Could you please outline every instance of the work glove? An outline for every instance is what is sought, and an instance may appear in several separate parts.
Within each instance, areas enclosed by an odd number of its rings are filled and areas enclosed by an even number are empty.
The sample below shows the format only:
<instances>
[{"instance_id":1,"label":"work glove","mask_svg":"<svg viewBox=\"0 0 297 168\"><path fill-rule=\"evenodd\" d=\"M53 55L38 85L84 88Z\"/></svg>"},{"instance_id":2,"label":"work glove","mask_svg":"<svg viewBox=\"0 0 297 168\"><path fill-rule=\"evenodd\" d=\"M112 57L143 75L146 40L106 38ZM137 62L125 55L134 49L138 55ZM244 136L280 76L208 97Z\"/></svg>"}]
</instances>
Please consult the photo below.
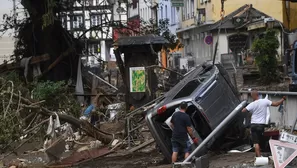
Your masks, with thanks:
<instances>
[{"instance_id":1,"label":"work glove","mask_svg":"<svg viewBox=\"0 0 297 168\"><path fill-rule=\"evenodd\" d=\"M198 138L194 137L192 137L193 143L197 145L198 143Z\"/></svg>"}]
</instances>

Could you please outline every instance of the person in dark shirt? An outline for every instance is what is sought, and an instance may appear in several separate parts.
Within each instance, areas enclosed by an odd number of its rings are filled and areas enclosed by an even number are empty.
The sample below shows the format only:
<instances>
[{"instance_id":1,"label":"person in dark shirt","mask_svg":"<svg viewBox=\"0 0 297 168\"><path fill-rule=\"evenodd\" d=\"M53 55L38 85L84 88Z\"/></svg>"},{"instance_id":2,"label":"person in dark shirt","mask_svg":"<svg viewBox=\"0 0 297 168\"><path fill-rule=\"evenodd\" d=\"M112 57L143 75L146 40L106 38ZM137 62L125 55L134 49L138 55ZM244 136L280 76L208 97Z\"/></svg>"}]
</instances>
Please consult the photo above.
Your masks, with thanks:
<instances>
[{"instance_id":1,"label":"person in dark shirt","mask_svg":"<svg viewBox=\"0 0 297 168\"><path fill-rule=\"evenodd\" d=\"M171 122L171 126L173 129L172 137L171 141L172 145L172 152L173 150L172 157L172 163L176 162L177 160L178 152L182 151L185 153L185 157L186 159L189 155L191 148L190 150L191 145L188 137L188 133L196 145L198 143L198 139L193 136L193 131L191 127L191 121L189 116L185 112L187 108L187 103L183 101L180 105L180 111L176 112L172 115Z\"/></svg>"}]
</instances>

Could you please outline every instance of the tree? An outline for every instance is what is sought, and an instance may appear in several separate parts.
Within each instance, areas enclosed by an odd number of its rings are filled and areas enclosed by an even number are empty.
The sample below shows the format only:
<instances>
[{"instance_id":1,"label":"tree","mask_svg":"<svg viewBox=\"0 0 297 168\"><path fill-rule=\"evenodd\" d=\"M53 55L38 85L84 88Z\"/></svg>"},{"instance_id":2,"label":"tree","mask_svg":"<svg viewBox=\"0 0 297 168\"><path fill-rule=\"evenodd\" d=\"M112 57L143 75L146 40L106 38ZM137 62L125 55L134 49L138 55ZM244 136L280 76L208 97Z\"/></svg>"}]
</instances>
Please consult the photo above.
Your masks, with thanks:
<instances>
[{"instance_id":1,"label":"tree","mask_svg":"<svg viewBox=\"0 0 297 168\"><path fill-rule=\"evenodd\" d=\"M259 69L261 78L263 83L267 84L271 82L276 81L280 78L278 76L277 65L277 61L276 57L277 53L277 50L279 46L279 42L277 36L277 31L273 29L268 29L263 35L262 37L259 37L253 42L252 47L252 51L256 53L256 55L255 62Z\"/></svg>"},{"instance_id":2,"label":"tree","mask_svg":"<svg viewBox=\"0 0 297 168\"><path fill-rule=\"evenodd\" d=\"M157 25L152 18L149 22L141 21L141 33L145 35L146 34L153 34L164 37L166 39L170 42L169 43L167 47L171 49L174 49L183 47L181 43L175 34L172 33L169 28L169 19L165 18L167 19L160 19Z\"/></svg>"}]
</instances>

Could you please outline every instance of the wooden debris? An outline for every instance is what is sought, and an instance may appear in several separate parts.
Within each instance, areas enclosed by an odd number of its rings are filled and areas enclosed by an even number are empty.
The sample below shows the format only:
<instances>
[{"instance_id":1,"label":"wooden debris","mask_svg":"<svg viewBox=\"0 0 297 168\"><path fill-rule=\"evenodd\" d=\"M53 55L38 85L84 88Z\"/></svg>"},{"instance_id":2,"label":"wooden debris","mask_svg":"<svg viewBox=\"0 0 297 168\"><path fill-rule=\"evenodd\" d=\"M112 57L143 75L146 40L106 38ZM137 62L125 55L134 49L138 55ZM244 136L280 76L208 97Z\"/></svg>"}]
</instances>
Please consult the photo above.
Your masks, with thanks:
<instances>
[{"instance_id":1,"label":"wooden debris","mask_svg":"<svg viewBox=\"0 0 297 168\"><path fill-rule=\"evenodd\" d=\"M156 141L153 139L151 139L141 144L140 145L133 148L128 151L128 153L132 153L146 147Z\"/></svg>"},{"instance_id":2,"label":"wooden debris","mask_svg":"<svg viewBox=\"0 0 297 168\"><path fill-rule=\"evenodd\" d=\"M111 140L112 142L114 137L113 134L110 134L102 131L98 129L88 122L89 121L82 120L81 122L82 130L88 134L89 136L93 137L98 140L102 142L103 144L107 144L111 143Z\"/></svg>"}]
</instances>

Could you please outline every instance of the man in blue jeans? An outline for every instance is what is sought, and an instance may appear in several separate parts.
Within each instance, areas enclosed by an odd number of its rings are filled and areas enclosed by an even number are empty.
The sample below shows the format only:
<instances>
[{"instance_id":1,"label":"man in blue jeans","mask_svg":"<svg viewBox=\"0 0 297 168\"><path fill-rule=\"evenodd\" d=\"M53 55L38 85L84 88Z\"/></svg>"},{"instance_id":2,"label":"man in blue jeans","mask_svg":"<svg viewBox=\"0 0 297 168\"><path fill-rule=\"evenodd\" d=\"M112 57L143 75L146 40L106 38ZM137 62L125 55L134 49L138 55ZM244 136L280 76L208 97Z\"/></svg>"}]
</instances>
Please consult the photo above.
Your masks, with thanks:
<instances>
[{"instance_id":1,"label":"man in blue jeans","mask_svg":"<svg viewBox=\"0 0 297 168\"><path fill-rule=\"evenodd\" d=\"M171 123L171 125L173 129L171 143L172 141L172 151L173 149L172 158L172 163L176 162L177 161L178 153L179 152L181 151L185 153L185 157L186 159L189 155L191 150L191 145L189 141L188 134L189 134L195 144L199 143L198 142L198 139L193 136L193 131L191 127L191 121L189 115L185 113L187 108L187 103L183 101L180 105L180 110L179 112L175 112L172 116Z\"/></svg>"}]
</instances>

